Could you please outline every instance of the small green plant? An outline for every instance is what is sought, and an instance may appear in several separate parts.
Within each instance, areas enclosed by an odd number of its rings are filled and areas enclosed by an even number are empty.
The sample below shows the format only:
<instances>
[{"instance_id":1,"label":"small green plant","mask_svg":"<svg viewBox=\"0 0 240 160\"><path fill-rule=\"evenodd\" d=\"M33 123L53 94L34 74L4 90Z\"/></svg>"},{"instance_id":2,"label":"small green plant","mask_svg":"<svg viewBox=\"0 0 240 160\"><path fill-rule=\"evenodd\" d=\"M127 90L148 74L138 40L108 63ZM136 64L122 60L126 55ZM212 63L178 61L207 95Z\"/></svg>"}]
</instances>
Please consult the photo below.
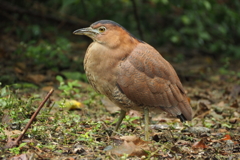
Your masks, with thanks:
<instances>
[{"instance_id":1,"label":"small green plant","mask_svg":"<svg viewBox=\"0 0 240 160\"><path fill-rule=\"evenodd\" d=\"M98 135L99 131L103 130L102 129L102 122L98 121L99 122L90 121L85 123L88 125L90 125L88 126L92 129L88 129L84 131L86 132L82 134L78 134L77 136L77 138L78 136L77 141L81 141L87 143L89 145L93 145L93 146L102 142L96 141L96 137L94 136Z\"/></svg>"},{"instance_id":2,"label":"small green plant","mask_svg":"<svg viewBox=\"0 0 240 160\"><path fill-rule=\"evenodd\" d=\"M14 147L9 149L10 152L15 155L19 155L22 147L26 145L28 143L21 143L18 147Z\"/></svg>"},{"instance_id":3,"label":"small green plant","mask_svg":"<svg viewBox=\"0 0 240 160\"><path fill-rule=\"evenodd\" d=\"M62 91L63 91L62 95L66 97L68 97L73 98L74 96L75 95L79 93L80 91L79 92L79 87L81 87L81 86L78 82L77 80L76 80L69 82L66 83L63 78L64 77L58 76L56 78L60 83L59 87L57 88Z\"/></svg>"},{"instance_id":4,"label":"small green plant","mask_svg":"<svg viewBox=\"0 0 240 160\"><path fill-rule=\"evenodd\" d=\"M124 153L120 158L120 160L126 160L129 156L129 155Z\"/></svg>"},{"instance_id":5,"label":"small green plant","mask_svg":"<svg viewBox=\"0 0 240 160\"><path fill-rule=\"evenodd\" d=\"M127 126L137 127L139 124L134 123L135 120L139 120L141 118L139 117L132 117L128 115L127 114L123 120L123 122L127 122L126 123L122 123L121 126L121 128L127 128ZM112 123L115 124L118 120L119 119L114 119L116 120Z\"/></svg>"},{"instance_id":6,"label":"small green plant","mask_svg":"<svg viewBox=\"0 0 240 160\"><path fill-rule=\"evenodd\" d=\"M132 117L128 115L125 117L125 121L129 123L128 124L134 127L138 126L138 124L134 123L135 120L139 120L141 118L139 117Z\"/></svg>"},{"instance_id":7,"label":"small green plant","mask_svg":"<svg viewBox=\"0 0 240 160\"><path fill-rule=\"evenodd\" d=\"M37 41L21 42L19 47L18 48L15 52L16 55L22 55L21 58L23 57L25 60L27 59L31 61L36 65L43 65L48 68L52 68L53 69L58 70L58 68L66 68L70 64L70 60L67 54L65 53L69 53L70 48L70 44L68 40L64 38L57 38L56 43L52 44L46 41L36 42ZM23 56L22 53L26 53Z\"/></svg>"},{"instance_id":8,"label":"small green plant","mask_svg":"<svg viewBox=\"0 0 240 160\"><path fill-rule=\"evenodd\" d=\"M85 132L84 134L80 134L77 140L78 141L91 142L95 141L94 140L92 136L91 131L87 131L89 132Z\"/></svg>"},{"instance_id":9,"label":"small green plant","mask_svg":"<svg viewBox=\"0 0 240 160\"><path fill-rule=\"evenodd\" d=\"M5 131L4 131L7 126L2 124L0 124L0 140L4 140L8 137L7 136L5 133Z\"/></svg>"},{"instance_id":10,"label":"small green plant","mask_svg":"<svg viewBox=\"0 0 240 160\"><path fill-rule=\"evenodd\" d=\"M4 86L0 91L0 106L4 108L8 108L14 103L13 100L10 90L8 85Z\"/></svg>"},{"instance_id":11,"label":"small green plant","mask_svg":"<svg viewBox=\"0 0 240 160\"><path fill-rule=\"evenodd\" d=\"M211 122L207 121L204 119L202 120L202 124L204 127L211 128L213 124Z\"/></svg>"},{"instance_id":12,"label":"small green plant","mask_svg":"<svg viewBox=\"0 0 240 160\"><path fill-rule=\"evenodd\" d=\"M49 145L44 145L44 148L47 148L53 151L54 150L55 150L57 146L52 144L47 144Z\"/></svg>"},{"instance_id":13,"label":"small green plant","mask_svg":"<svg viewBox=\"0 0 240 160\"><path fill-rule=\"evenodd\" d=\"M18 98L16 94L12 93L12 92L10 89L11 87L7 85L0 89L0 107L2 108L0 111L0 116L4 115L9 116L10 120L11 118L11 123L14 124L14 123L20 126L24 123L25 124L26 124L32 115L35 110L35 106L31 105L36 101L39 100L39 97L34 96L30 97L29 98L28 100L24 100L20 98Z\"/></svg>"},{"instance_id":14,"label":"small green plant","mask_svg":"<svg viewBox=\"0 0 240 160\"><path fill-rule=\"evenodd\" d=\"M42 149L42 148L46 148L52 150L52 151L56 149L57 146L53 144L43 144L45 145L38 143L37 146L38 147Z\"/></svg>"},{"instance_id":15,"label":"small green plant","mask_svg":"<svg viewBox=\"0 0 240 160\"><path fill-rule=\"evenodd\" d=\"M227 127L225 128L231 129L232 127L232 125L226 123L222 123L222 127Z\"/></svg>"},{"instance_id":16,"label":"small green plant","mask_svg":"<svg viewBox=\"0 0 240 160\"><path fill-rule=\"evenodd\" d=\"M18 108L14 107L21 104L19 104L20 102L15 95L14 96L10 90L10 87L6 85L6 86L3 87L0 91L0 104L1 108L2 108L0 112L0 116L4 114L3 112L5 108L6 109L10 111L8 113L13 120L17 120L18 118L18 112L19 114L18 110L20 109L20 107Z\"/></svg>"}]
</instances>

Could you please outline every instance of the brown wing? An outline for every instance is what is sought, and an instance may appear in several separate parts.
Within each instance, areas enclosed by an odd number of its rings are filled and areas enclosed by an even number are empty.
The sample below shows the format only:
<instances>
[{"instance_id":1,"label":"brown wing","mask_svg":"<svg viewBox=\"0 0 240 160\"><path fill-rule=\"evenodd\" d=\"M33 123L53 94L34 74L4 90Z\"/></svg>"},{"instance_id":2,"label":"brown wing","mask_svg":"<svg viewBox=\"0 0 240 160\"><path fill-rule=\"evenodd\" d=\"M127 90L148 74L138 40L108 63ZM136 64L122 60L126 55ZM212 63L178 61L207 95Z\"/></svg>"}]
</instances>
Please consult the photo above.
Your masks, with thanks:
<instances>
[{"instance_id":1,"label":"brown wing","mask_svg":"<svg viewBox=\"0 0 240 160\"><path fill-rule=\"evenodd\" d=\"M183 114L187 120L192 120L192 111L191 107L188 102L181 83L175 71L171 65L153 48L147 44L140 43L125 60L120 63L120 69L117 81L118 85L126 96L137 104L142 105L158 107L176 116Z\"/></svg>"}]
</instances>

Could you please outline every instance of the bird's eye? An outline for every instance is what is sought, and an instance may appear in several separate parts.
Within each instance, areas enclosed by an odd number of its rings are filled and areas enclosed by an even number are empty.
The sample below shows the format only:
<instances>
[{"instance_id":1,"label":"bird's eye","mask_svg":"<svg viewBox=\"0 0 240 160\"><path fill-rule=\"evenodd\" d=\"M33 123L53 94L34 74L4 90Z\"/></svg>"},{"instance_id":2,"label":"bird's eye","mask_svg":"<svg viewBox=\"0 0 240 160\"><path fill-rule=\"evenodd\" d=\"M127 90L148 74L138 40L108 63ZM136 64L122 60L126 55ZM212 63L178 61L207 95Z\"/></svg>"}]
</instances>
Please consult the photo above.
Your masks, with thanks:
<instances>
[{"instance_id":1,"label":"bird's eye","mask_svg":"<svg viewBox=\"0 0 240 160\"><path fill-rule=\"evenodd\" d=\"M105 27L101 27L98 29L100 32L103 32L107 29Z\"/></svg>"}]
</instances>

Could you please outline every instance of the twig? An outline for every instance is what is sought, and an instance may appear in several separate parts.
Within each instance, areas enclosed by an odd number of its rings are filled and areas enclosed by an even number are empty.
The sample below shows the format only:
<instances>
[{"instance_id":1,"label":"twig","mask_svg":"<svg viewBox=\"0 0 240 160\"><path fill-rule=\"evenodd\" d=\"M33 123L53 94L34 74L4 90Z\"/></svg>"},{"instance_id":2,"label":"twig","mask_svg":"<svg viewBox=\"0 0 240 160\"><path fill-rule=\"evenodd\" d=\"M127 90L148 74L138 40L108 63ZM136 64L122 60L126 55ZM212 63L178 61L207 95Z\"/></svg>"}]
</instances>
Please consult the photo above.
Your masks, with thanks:
<instances>
[{"instance_id":1,"label":"twig","mask_svg":"<svg viewBox=\"0 0 240 160\"><path fill-rule=\"evenodd\" d=\"M137 26L141 40L144 40L143 31L142 33L141 25L139 17L137 10L136 1L135 0L131 0L133 7L134 15L137 22Z\"/></svg>"},{"instance_id":2,"label":"twig","mask_svg":"<svg viewBox=\"0 0 240 160\"><path fill-rule=\"evenodd\" d=\"M16 139L11 139L11 137L9 137L6 146L5 144L5 148L12 148L19 145L19 142L22 138L32 123L35 118L46 102L52 94L54 90L52 88L47 95L41 103L38 108L32 116L30 120L26 126L22 134Z\"/></svg>"}]
</instances>

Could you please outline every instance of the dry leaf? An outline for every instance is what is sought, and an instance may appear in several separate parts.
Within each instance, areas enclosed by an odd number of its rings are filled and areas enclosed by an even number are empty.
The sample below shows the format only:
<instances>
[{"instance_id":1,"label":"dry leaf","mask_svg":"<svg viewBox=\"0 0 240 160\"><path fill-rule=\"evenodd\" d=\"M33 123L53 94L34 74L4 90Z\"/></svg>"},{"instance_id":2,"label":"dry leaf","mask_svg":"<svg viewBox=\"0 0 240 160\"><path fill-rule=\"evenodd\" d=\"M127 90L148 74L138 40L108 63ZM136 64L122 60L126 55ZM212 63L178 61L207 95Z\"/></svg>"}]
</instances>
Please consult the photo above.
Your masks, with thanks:
<instances>
[{"instance_id":1,"label":"dry leaf","mask_svg":"<svg viewBox=\"0 0 240 160\"><path fill-rule=\"evenodd\" d=\"M2 133L0 133L1 136L3 132L4 135L8 135L6 136L11 137L13 135L18 135L22 134L22 131L18 130L14 130L10 131L5 129L5 131L4 129Z\"/></svg>"},{"instance_id":2,"label":"dry leaf","mask_svg":"<svg viewBox=\"0 0 240 160\"><path fill-rule=\"evenodd\" d=\"M220 130L219 128L217 132L220 133L224 133L228 131L226 129L220 128Z\"/></svg>"},{"instance_id":3,"label":"dry leaf","mask_svg":"<svg viewBox=\"0 0 240 160\"><path fill-rule=\"evenodd\" d=\"M14 69L15 73L20 74L24 73L25 72L21 69L17 67L14 67Z\"/></svg>"},{"instance_id":4,"label":"dry leaf","mask_svg":"<svg viewBox=\"0 0 240 160\"><path fill-rule=\"evenodd\" d=\"M235 108L239 108L238 101L236 99L230 106L230 107Z\"/></svg>"},{"instance_id":5,"label":"dry leaf","mask_svg":"<svg viewBox=\"0 0 240 160\"><path fill-rule=\"evenodd\" d=\"M65 100L65 104L64 104L67 109L70 110L79 110L83 108L84 106L82 103L75 100Z\"/></svg>"},{"instance_id":6,"label":"dry leaf","mask_svg":"<svg viewBox=\"0 0 240 160\"><path fill-rule=\"evenodd\" d=\"M205 145L205 139L201 139L199 142L195 142L192 146L192 148L204 149L208 147Z\"/></svg>"},{"instance_id":7,"label":"dry leaf","mask_svg":"<svg viewBox=\"0 0 240 160\"><path fill-rule=\"evenodd\" d=\"M139 112L135 110L130 110L128 114L130 117L142 117L142 113Z\"/></svg>"},{"instance_id":8,"label":"dry leaf","mask_svg":"<svg viewBox=\"0 0 240 160\"><path fill-rule=\"evenodd\" d=\"M12 160L29 160L29 159L26 154L23 154L9 158Z\"/></svg>"},{"instance_id":9,"label":"dry leaf","mask_svg":"<svg viewBox=\"0 0 240 160\"><path fill-rule=\"evenodd\" d=\"M43 91L47 91L48 92L54 87L52 86L45 86L40 89Z\"/></svg>"},{"instance_id":10,"label":"dry leaf","mask_svg":"<svg viewBox=\"0 0 240 160\"><path fill-rule=\"evenodd\" d=\"M195 113L195 116L199 118L204 118L208 113L209 115L210 109L210 108L209 104L204 101L200 101L198 104L197 109Z\"/></svg>"},{"instance_id":11,"label":"dry leaf","mask_svg":"<svg viewBox=\"0 0 240 160\"><path fill-rule=\"evenodd\" d=\"M240 92L240 85L235 85L234 87L233 85L230 95L231 98L236 99L238 96Z\"/></svg>"},{"instance_id":12,"label":"dry leaf","mask_svg":"<svg viewBox=\"0 0 240 160\"><path fill-rule=\"evenodd\" d=\"M174 143L178 146L180 145L181 146L186 145L190 145L190 142L188 141L182 140L178 140L178 141Z\"/></svg>"},{"instance_id":13,"label":"dry leaf","mask_svg":"<svg viewBox=\"0 0 240 160\"><path fill-rule=\"evenodd\" d=\"M227 134L223 137L225 138L220 139L225 141L228 140L232 140L230 135L228 134Z\"/></svg>"},{"instance_id":14,"label":"dry leaf","mask_svg":"<svg viewBox=\"0 0 240 160\"><path fill-rule=\"evenodd\" d=\"M235 124L240 122L240 118L232 118L228 121L232 124Z\"/></svg>"},{"instance_id":15,"label":"dry leaf","mask_svg":"<svg viewBox=\"0 0 240 160\"><path fill-rule=\"evenodd\" d=\"M26 78L30 81L35 83L38 84L42 82L46 79L46 76L45 76L41 74L34 74L30 75L29 73L29 76L28 74Z\"/></svg>"},{"instance_id":16,"label":"dry leaf","mask_svg":"<svg viewBox=\"0 0 240 160\"><path fill-rule=\"evenodd\" d=\"M128 154L130 156L136 156L140 157L144 155L147 155L147 152L145 151L152 151L153 149L149 147L150 142L144 141L138 137L134 136L125 136L121 137L119 138L121 139L115 139L115 141L117 140L118 143L121 142L121 144L115 147L111 150L110 151L111 153L116 155L121 156L125 154Z\"/></svg>"},{"instance_id":17,"label":"dry leaf","mask_svg":"<svg viewBox=\"0 0 240 160\"><path fill-rule=\"evenodd\" d=\"M229 141L234 144L238 144L238 142L233 141L230 135L228 134L227 134L220 140L223 141Z\"/></svg>"},{"instance_id":18,"label":"dry leaf","mask_svg":"<svg viewBox=\"0 0 240 160\"><path fill-rule=\"evenodd\" d=\"M21 62L17 62L15 65L19 68L23 70L26 70L27 66L26 63Z\"/></svg>"},{"instance_id":19,"label":"dry leaf","mask_svg":"<svg viewBox=\"0 0 240 160\"><path fill-rule=\"evenodd\" d=\"M226 106L225 102L223 101L222 101L218 103L217 106L222 108Z\"/></svg>"}]
</instances>

